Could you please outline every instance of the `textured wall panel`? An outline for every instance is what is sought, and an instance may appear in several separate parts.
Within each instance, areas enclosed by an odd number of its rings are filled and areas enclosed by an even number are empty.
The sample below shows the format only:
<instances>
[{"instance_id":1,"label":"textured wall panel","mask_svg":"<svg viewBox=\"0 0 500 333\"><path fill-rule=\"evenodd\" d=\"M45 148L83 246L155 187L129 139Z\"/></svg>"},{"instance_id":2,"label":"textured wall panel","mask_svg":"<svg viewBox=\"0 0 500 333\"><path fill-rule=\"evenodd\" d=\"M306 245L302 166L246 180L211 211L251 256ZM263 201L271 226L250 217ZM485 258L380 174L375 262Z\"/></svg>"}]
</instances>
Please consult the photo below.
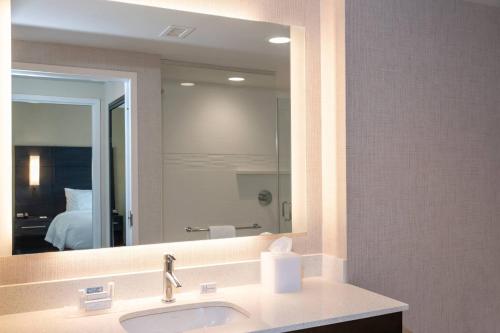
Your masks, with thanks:
<instances>
[{"instance_id":1,"label":"textured wall panel","mask_svg":"<svg viewBox=\"0 0 500 333\"><path fill-rule=\"evenodd\" d=\"M500 288L500 9L449 0L347 0L347 66L348 250L350 282L411 304L410 310L405 316L406 325L416 333L499 333Z\"/></svg>"}]
</instances>

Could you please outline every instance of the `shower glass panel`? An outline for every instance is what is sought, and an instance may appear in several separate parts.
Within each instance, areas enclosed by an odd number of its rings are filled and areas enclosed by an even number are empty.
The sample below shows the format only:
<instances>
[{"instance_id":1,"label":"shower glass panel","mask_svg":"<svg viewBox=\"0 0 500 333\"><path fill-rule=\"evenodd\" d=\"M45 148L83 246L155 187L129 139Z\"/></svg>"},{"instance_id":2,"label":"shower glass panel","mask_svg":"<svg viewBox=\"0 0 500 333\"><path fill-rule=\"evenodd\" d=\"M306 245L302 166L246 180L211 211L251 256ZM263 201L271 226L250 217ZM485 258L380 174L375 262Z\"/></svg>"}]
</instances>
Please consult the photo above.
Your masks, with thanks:
<instances>
[{"instance_id":1,"label":"shower glass panel","mask_svg":"<svg viewBox=\"0 0 500 333\"><path fill-rule=\"evenodd\" d=\"M247 236L271 233L292 232L291 222L290 127L290 102L288 87L277 86L274 72L254 72L201 65L186 64L165 61L162 67L164 174L164 209L163 241L168 242L172 241L206 239L211 236L207 229L222 226L235 226L237 236ZM246 78L241 82L234 82L226 78L234 76Z\"/></svg>"}]
</instances>

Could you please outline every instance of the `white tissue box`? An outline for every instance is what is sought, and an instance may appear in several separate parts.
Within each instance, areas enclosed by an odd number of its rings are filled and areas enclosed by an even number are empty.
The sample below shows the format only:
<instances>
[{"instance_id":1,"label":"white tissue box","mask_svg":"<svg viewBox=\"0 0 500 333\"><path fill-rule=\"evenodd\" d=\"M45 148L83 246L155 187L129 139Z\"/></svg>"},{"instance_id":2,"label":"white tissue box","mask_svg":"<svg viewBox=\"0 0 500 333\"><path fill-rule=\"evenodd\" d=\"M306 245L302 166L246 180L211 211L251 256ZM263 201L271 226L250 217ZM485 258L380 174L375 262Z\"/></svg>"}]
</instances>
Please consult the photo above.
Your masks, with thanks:
<instances>
[{"instance_id":1,"label":"white tissue box","mask_svg":"<svg viewBox=\"0 0 500 333\"><path fill-rule=\"evenodd\" d=\"M301 256L293 252L281 253L265 252L261 252L261 284L264 290L275 293L290 293L300 291L302 286L302 277Z\"/></svg>"}]
</instances>

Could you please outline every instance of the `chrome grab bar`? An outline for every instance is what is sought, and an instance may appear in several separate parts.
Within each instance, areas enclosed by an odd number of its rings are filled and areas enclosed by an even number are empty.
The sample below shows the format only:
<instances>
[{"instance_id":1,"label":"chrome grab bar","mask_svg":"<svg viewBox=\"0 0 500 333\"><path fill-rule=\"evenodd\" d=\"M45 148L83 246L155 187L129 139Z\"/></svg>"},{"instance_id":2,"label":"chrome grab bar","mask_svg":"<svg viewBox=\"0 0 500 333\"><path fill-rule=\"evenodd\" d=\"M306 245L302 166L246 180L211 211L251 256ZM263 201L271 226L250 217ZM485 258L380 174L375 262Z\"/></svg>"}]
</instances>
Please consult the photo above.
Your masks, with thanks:
<instances>
[{"instance_id":1,"label":"chrome grab bar","mask_svg":"<svg viewBox=\"0 0 500 333\"><path fill-rule=\"evenodd\" d=\"M187 227L185 228L186 232L196 232L205 231L209 231L209 228L199 228ZM251 226L237 227L235 227L236 230L249 229L258 229L263 228L258 224L256 223Z\"/></svg>"}]
</instances>

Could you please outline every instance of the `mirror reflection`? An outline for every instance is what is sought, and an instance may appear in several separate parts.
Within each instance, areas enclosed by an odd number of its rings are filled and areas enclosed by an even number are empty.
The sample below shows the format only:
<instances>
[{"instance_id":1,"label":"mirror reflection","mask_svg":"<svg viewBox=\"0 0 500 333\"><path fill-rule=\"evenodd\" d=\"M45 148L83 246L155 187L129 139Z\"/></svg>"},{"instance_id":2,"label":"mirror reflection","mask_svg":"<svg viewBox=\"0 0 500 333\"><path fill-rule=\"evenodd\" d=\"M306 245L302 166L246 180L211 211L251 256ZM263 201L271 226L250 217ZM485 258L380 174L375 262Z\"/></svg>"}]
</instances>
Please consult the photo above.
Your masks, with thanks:
<instances>
[{"instance_id":1,"label":"mirror reflection","mask_svg":"<svg viewBox=\"0 0 500 333\"><path fill-rule=\"evenodd\" d=\"M13 55L12 137L13 163L13 254L62 251L180 241L223 238L292 232L290 52L290 32L287 26L106 1L92 0L61 1L13 0L12 13ZM157 156L162 171L151 180L142 156ZM153 142L141 139L148 130L156 131L158 141ZM131 13L139 12L150 20L136 20ZM151 119L161 119L156 124L144 125ZM74 12L79 12L78 18L67 20ZM160 188L159 193L147 189Z\"/></svg>"},{"instance_id":2,"label":"mirror reflection","mask_svg":"<svg viewBox=\"0 0 500 333\"><path fill-rule=\"evenodd\" d=\"M111 215L110 219L111 223L111 246L121 246L125 245L125 237L124 218L127 214L126 177L126 144L125 121L126 117L125 104L125 96L123 95L118 98L109 104L109 137L109 177L110 205Z\"/></svg>"},{"instance_id":3,"label":"mirror reflection","mask_svg":"<svg viewBox=\"0 0 500 333\"><path fill-rule=\"evenodd\" d=\"M274 73L263 71L236 72L208 66L180 65L166 62L162 67L163 79L163 99L164 195L165 219L164 240L169 241L225 237L244 236L266 233L291 232L291 220L289 203L290 199L290 105L286 86L280 92ZM243 81L230 81L238 77ZM220 225L225 227L213 228Z\"/></svg>"}]
</instances>

